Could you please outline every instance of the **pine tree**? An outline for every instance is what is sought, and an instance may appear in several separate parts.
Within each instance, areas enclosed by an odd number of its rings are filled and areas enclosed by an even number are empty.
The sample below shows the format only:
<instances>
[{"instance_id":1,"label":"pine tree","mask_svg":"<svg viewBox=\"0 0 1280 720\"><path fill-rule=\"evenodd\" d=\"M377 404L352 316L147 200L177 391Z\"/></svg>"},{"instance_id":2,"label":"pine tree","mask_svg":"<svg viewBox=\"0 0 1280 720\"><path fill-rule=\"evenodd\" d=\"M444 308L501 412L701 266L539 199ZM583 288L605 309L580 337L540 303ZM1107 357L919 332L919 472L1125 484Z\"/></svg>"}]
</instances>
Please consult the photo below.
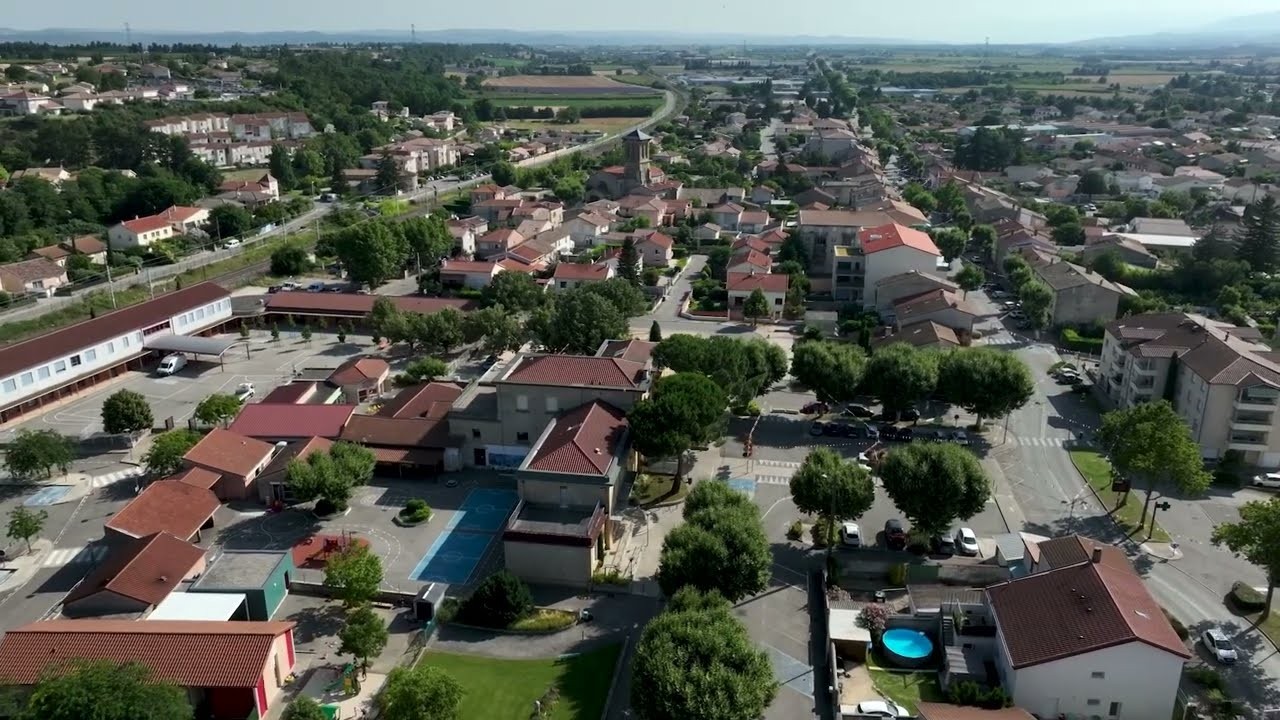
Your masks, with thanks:
<instances>
[{"instance_id":1,"label":"pine tree","mask_svg":"<svg viewBox=\"0 0 1280 720\"><path fill-rule=\"evenodd\" d=\"M1241 223L1242 228L1238 237L1237 250L1239 258L1249 263L1254 272L1273 272L1280 261L1280 210L1274 197L1268 196L1263 199L1246 207Z\"/></svg>"},{"instance_id":2,"label":"pine tree","mask_svg":"<svg viewBox=\"0 0 1280 720\"><path fill-rule=\"evenodd\" d=\"M619 276L637 287L640 283L639 255L633 239L629 237L623 241L618 260L617 272Z\"/></svg>"},{"instance_id":3,"label":"pine tree","mask_svg":"<svg viewBox=\"0 0 1280 720\"><path fill-rule=\"evenodd\" d=\"M662 334L660 326L657 320L654 320L649 331L649 342L662 342Z\"/></svg>"},{"instance_id":4,"label":"pine tree","mask_svg":"<svg viewBox=\"0 0 1280 720\"><path fill-rule=\"evenodd\" d=\"M1192 246L1192 258L1199 263L1207 263L1215 260L1230 259L1235 256L1236 250L1230 238L1225 235L1219 227L1215 225L1198 241Z\"/></svg>"},{"instance_id":5,"label":"pine tree","mask_svg":"<svg viewBox=\"0 0 1280 720\"><path fill-rule=\"evenodd\" d=\"M399 187L399 169L395 160L390 154L384 152L378 162L375 179L377 186L375 193L395 196Z\"/></svg>"}]
</instances>

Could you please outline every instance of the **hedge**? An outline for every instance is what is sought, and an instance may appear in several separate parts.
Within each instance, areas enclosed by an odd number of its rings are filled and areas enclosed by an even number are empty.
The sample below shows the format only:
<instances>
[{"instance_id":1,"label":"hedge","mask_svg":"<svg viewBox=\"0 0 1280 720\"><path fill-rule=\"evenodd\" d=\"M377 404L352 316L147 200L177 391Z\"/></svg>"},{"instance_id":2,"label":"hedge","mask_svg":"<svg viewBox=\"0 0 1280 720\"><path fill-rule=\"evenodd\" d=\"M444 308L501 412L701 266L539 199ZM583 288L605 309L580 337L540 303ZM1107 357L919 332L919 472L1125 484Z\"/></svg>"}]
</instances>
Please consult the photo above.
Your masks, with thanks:
<instances>
[{"instance_id":1,"label":"hedge","mask_svg":"<svg viewBox=\"0 0 1280 720\"><path fill-rule=\"evenodd\" d=\"M1061 333L1061 344L1068 349L1075 351L1087 353L1096 353L1100 352L1105 341L1101 338L1089 338L1083 336L1073 328L1064 328Z\"/></svg>"},{"instance_id":2,"label":"hedge","mask_svg":"<svg viewBox=\"0 0 1280 720\"><path fill-rule=\"evenodd\" d=\"M1260 612L1266 609L1266 596L1249 585L1241 581L1235 581L1232 586L1229 594L1232 601L1239 610L1246 612Z\"/></svg>"}]
</instances>

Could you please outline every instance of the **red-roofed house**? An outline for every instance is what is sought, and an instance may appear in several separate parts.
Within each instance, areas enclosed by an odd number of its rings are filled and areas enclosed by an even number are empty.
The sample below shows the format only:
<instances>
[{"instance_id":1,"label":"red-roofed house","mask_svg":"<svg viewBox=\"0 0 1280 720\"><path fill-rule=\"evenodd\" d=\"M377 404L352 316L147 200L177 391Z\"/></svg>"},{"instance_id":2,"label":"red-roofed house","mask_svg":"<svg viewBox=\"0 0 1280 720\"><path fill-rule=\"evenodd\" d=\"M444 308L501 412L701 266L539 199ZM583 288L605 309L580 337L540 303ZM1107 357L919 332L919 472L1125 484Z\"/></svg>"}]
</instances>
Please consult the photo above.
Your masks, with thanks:
<instances>
[{"instance_id":1,"label":"red-roofed house","mask_svg":"<svg viewBox=\"0 0 1280 720\"><path fill-rule=\"evenodd\" d=\"M476 240L475 253L476 258L483 259L493 255L504 253L526 240L521 234L510 228L498 228L483 235Z\"/></svg>"},{"instance_id":2,"label":"red-roofed house","mask_svg":"<svg viewBox=\"0 0 1280 720\"><path fill-rule=\"evenodd\" d=\"M211 490L178 480L167 479L150 483L141 493L107 521L104 526L104 537L112 549L130 545L133 540L164 532L193 543L200 542L200 530L213 525L213 516L221 504Z\"/></svg>"},{"instance_id":3,"label":"red-roofed house","mask_svg":"<svg viewBox=\"0 0 1280 720\"><path fill-rule=\"evenodd\" d=\"M224 500L244 499L252 495L251 489L256 478L269 464L276 450L273 445L226 429L214 428L184 455L183 459L188 467L197 467L221 474L221 479L213 489L218 498ZM281 406L294 410L298 406Z\"/></svg>"},{"instance_id":4,"label":"red-roofed house","mask_svg":"<svg viewBox=\"0 0 1280 720\"><path fill-rule=\"evenodd\" d=\"M616 274L613 265L608 263L582 264L577 263L561 262L555 266L550 287L556 290L562 290L575 288L581 285L599 282L612 278Z\"/></svg>"},{"instance_id":5,"label":"red-roofed house","mask_svg":"<svg viewBox=\"0 0 1280 720\"><path fill-rule=\"evenodd\" d=\"M894 276L912 272L930 275L938 275L937 265L941 254L927 233L897 224L888 224L880 226L862 229L858 235L861 257L853 253L848 261L865 263L865 271L857 293L847 298L856 301L860 298L865 308L874 308L876 304L875 288L881 280ZM841 287L841 281L850 274L839 266L844 258L837 258L833 272L833 287ZM857 286L855 268L853 284Z\"/></svg>"},{"instance_id":6,"label":"red-roofed house","mask_svg":"<svg viewBox=\"0 0 1280 720\"><path fill-rule=\"evenodd\" d=\"M102 660L117 664L138 663L148 668L153 679L185 688L193 702L214 720L243 720L250 717L264 717L277 699L296 664L292 622L58 619L38 622L9 630L0 641L0 681L6 685L31 686L55 667L75 660Z\"/></svg>"},{"instance_id":7,"label":"red-roofed house","mask_svg":"<svg viewBox=\"0 0 1280 720\"><path fill-rule=\"evenodd\" d=\"M108 230L109 245L114 248L148 247L154 242L170 238L176 235L185 234L199 227L208 220L209 212L206 208L181 206L172 206L160 213L120 223Z\"/></svg>"},{"instance_id":8,"label":"red-roofed house","mask_svg":"<svg viewBox=\"0 0 1280 720\"><path fill-rule=\"evenodd\" d=\"M329 377L327 382L340 389L348 402L358 403L381 394L390 374L390 366L384 359L368 357L355 357L340 365Z\"/></svg>"},{"instance_id":9,"label":"red-roofed house","mask_svg":"<svg viewBox=\"0 0 1280 720\"><path fill-rule=\"evenodd\" d=\"M762 291L768 304L770 317L780 317L784 307L786 294L789 287L789 276L785 274L773 274L765 272L728 272L726 286L728 294L730 312L740 314L748 297L757 289Z\"/></svg>"},{"instance_id":10,"label":"red-roofed house","mask_svg":"<svg viewBox=\"0 0 1280 720\"><path fill-rule=\"evenodd\" d=\"M356 409L355 405L302 404L262 402L246 405L228 428L231 432L270 443L299 440L312 437L336 439Z\"/></svg>"},{"instance_id":11,"label":"red-roofed house","mask_svg":"<svg viewBox=\"0 0 1280 720\"><path fill-rule=\"evenodd\" d=\"M652 231L645 233L638 233L635 242L639 254L645 267L655 267L664 268L670 266L674 259L674 241L670 236L658 231Z\"/></svg>"},{"instance_id":12,"label":"red-roofed house","mask_svg":"<svg viewBox=\"0 0 1280 720\"><path fill-rule=\"evenodd\" d=\"M442 286L450 288L460 288L464 287L478 289L487 286L501 269L496 263L487 261L472 261L447 259L442 264L440 270L440 282Z\"/></svg>"},{"instance_id":13,"label":"red-roofed house","mask_svg":"<svg viewBox=\"0 0 1280 720\"><path fill-rule=\"evenodd\" d=\"M134 613L142 613L159 604L184 581L203 573L205 566L204 549L167 533L162 532L135 540L125 546L116 548L69 592L62 601L63 613L69 617Z\"/></svg>"}]
</instances>

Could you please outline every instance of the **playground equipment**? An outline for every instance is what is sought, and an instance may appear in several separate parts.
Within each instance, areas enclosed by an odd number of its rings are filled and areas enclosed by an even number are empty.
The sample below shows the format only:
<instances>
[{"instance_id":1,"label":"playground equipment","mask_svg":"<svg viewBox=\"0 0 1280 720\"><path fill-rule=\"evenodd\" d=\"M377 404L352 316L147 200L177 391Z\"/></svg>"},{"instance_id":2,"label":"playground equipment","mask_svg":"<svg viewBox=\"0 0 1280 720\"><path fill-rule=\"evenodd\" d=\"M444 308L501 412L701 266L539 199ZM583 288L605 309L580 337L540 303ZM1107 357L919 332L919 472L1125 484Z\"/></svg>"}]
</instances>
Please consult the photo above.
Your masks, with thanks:
<instances>
[{"instance_id":1,"label":"playground equipment","mask_svg":"<svg viewBox=\"0 0 1280 720\"><path fill-rule=\"evenodd\" d=\"M325 692L328 693L340 692L345 695L351 695L359 692L359 684L354 664L348 663L343 666L340 677L325 687Z\"/></svg>"}]
</instances>

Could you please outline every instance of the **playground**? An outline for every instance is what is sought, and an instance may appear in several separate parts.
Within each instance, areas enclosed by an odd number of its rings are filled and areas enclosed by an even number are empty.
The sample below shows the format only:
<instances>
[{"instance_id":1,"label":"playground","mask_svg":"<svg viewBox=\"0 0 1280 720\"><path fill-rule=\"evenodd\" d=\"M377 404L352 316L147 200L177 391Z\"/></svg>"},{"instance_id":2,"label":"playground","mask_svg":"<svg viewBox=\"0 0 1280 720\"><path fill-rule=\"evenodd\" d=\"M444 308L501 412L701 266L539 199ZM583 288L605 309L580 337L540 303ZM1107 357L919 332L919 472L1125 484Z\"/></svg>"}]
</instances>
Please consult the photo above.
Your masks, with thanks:
<instances>
[{"instance_id":1,"label":"playground","mask_svg":"<svg viewBox=\"0 0 1280 720\"><path fill-rule=\"evenodd\" d=\"M336 720L364 717L372 711L373 699L385 680L385 676L371 672L361 676L352 664L348 663L341 666L326 666L315 668L299 694L308 697L319 703L329 719Z\"/></svg>"},{"instance_id":2,"label":"playground","mask_svg":"<svg viewBox=\"0 0 1280 720\"><path fill-rule=\"evenodd\" d=\"M410 575L410 579L422 582L438 582L453 585L465 585L475 580L473 575L493 544L498 541L505 523L518 502L517 493L513 490L494 488L478 488L471 491L449 520L444 530L431 545Z\"/></svg>"}]
</instances>

